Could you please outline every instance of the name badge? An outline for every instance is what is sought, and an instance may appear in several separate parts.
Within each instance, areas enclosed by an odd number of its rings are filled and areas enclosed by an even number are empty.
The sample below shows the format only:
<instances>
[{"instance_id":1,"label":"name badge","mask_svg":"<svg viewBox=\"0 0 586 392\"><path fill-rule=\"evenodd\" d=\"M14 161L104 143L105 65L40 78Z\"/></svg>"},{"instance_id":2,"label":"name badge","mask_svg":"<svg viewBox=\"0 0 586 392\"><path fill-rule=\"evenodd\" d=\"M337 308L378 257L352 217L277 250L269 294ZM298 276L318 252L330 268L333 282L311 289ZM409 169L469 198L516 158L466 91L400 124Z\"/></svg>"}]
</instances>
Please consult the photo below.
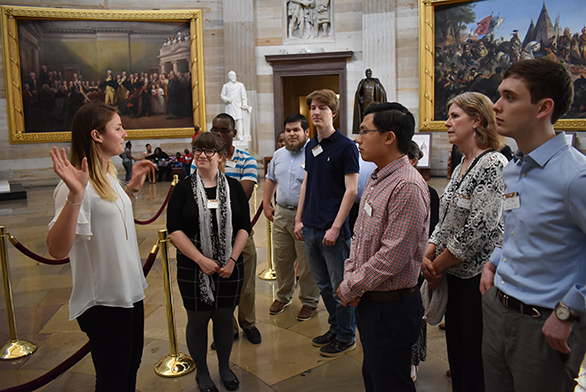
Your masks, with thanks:
<instances>
[{"instance_id":1,"label":"name badge","mask_svg":"<svg viewBox=\"0 0 586 392\"><path fill-rule=\"evenodd\" d=\"M323 150L322 146L318 144L317 146L312 149L312 153L314 157L316 157L323 152Z\"/></svg>"},{"instance_id":2,"label":"name badge","mask_svg":"<svg viewBox=\"0 0 586 392\"><path fill-rule=\"evenodd\" d=\"M232 160L227 160L226 163L226 167L235 168L236 166L236 162Z\"/></svg>"},{"instance_id":3,"label":"name badge","mask_svg":"<svg viewBox=\"0 0 586 392\"><path fill-rule=\"evenodd\" d=\"M462 194L461 193L457 202L457 206L466 209L470 209L472 201L470 196Z\"/></svg>"},{"instance_id":4,"label":"name badge","mask_svg":"<svg viewBox=\"0 0 586 392\"><path fill-rule=\"evenodd\" d=\"M503 206L505 211L508 211L520 208L520 197L518 192L511 192L513 193L508 193L503 195L504 202Z\"/></svg>"},{"instance_id":5,"label":"name badge","mask_svg":"<svg viewBox=\"0 0 586 392\"><path fill-rule=\"evenodd\" d=\"M216 199L208 199L207 201L207 205L208 209L217 209L219 206L218 200Z\"/></svg>"},{"instance_id":6,"label":"name badge","mask_svg":"<svg viewBox=\"0 0 586 392\"><path fill-rule=\"evenodd\" d=\"M369 217L372 217L372 206L370 202L371 201L366 201L364 205L364 209L366 213L367 213Z\"/></svg>"}]
</instances>

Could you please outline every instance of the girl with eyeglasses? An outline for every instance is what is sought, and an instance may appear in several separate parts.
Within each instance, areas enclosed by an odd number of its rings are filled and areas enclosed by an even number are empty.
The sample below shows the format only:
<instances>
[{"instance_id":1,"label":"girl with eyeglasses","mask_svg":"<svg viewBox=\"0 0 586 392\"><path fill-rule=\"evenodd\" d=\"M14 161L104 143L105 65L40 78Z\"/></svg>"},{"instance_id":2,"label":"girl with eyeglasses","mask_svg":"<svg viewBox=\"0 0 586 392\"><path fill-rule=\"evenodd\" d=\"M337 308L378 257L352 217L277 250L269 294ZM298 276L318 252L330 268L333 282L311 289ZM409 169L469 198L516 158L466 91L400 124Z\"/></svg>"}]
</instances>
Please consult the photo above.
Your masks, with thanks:
<instances>
[{"instance_id":1,"label":"girl with eyeglasses","mask_svg":"<svg viewBox=\"0 0 586 392\"><path fill-rule=\"evenodd\" d=\"M225 142L219 136L206 132L198 136L193 143L194 162L197 168L193 174L177 184L172 193L167 210L167 227L171 238L177 248L177 261L178 265L177 280L188 318L186 334L188 348L197 368L196 381L201 391L218 391L207 368L208 330L209 320L213 320L213 332L218 358L220 376L227 390L237 390L239 381L228 365L233 342L233 312L239 301L243 276L243 262L241 254L251 230L248 200L239 182L226 176L223 171L226 153Z\"/></svg>"}]
</instances>

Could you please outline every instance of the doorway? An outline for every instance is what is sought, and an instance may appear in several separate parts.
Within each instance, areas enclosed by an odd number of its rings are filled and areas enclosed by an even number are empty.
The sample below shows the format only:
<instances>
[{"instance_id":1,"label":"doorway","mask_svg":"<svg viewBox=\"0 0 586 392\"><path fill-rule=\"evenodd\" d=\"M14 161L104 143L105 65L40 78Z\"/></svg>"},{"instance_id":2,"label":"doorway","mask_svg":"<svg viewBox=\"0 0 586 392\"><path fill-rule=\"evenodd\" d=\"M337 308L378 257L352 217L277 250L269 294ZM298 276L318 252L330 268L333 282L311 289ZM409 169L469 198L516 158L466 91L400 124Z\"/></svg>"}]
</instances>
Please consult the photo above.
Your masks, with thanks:
<instances>
[{"instance_id":1,"label":"doorway","mask_svg":"<svg viewBox=\"0 0 586 392\"><path fill-rule=\"evenodd\" d=\"M332 90L339 96L339 75L323 75L317 76L313 75L311 76L299 76L283 77L283 119L286 119L289 115L297 113L304 115L310 123L310 137L315 136L315 129L310 117L309 109L306 100L306 96L312 92L319 89L328 89ZM334 127L340 129L340 124L339 115L334 120ZM282 123L280 124L282 130Z\"/></svg>"},{"instance_id":2,"label":"doorway","mask_svg":"<svg viewBox=\"0 0 586 392\"><path fill-rule=\"evenodd\" d=\"M333 125L346 135L347 121L347 106L346 73L347 59L353 56L352 50L342 52L329 52L277 55L265 55L266 60L273 65L274 129L275 146L277 134L283 129L283 120L292 113L302 113L310 120L307 110L304 97L316 89L328 88L339 94L340 106L340 112Z\"/></svg>"}]
</instances>

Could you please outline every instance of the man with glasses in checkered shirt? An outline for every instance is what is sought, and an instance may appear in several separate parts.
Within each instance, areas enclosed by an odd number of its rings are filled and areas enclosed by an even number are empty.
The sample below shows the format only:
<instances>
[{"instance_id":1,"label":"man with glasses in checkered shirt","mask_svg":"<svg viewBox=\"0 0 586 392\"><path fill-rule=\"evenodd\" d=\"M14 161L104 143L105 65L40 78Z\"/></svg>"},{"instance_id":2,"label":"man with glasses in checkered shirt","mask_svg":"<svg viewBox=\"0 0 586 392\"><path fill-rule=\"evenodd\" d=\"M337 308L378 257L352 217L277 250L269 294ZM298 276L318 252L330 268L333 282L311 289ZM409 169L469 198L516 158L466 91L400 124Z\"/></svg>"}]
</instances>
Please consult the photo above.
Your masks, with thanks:
<instances>
[{"instance_id":1,"label":"man with glasses in checkered shirt","mask_svg":"<svg viewBox=\"0 0 586 392\"><path fill-rule=\"evenodd\" d=\"M416 391L414 384L410 376L412 347L418 338L423 312L422 302L417 283L422 260L427 246L430 214L430 198L427 184L415 168L409 162L407 154L414 131L415 122L413 116L403 105L396 103L381 103L367 106L357 141L362 158L377 165L362 194L359 213L356 223L349 257L345 264L344 279L336 291L345 306L351 305L356 308L355 313L364 353L362 372L366 391Z\"/></svg>"}]
</instances>

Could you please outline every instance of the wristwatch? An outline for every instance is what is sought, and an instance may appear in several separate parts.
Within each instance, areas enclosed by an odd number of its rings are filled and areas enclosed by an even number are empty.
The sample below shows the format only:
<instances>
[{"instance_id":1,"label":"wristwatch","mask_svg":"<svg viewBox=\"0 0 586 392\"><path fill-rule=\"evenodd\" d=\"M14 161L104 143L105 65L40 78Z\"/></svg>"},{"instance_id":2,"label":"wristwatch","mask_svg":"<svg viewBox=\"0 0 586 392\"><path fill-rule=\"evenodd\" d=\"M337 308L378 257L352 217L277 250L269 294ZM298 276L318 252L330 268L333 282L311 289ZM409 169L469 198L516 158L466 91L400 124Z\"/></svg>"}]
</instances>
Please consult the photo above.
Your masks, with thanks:
<instances>
[{"instance_id":1,"label":"wristwatch","mask_svg":"<svg viewBox=\"0 0 586 392\"><path fill-rule=\"evenodd\" d=\"M555 314L558 319L562 321L571 321L571 322L575 321L580 322L580 316L576 316L572 315L571 310L571 309L561 301L556 304L555 309Z\"/></svg>"}]
</instances>

